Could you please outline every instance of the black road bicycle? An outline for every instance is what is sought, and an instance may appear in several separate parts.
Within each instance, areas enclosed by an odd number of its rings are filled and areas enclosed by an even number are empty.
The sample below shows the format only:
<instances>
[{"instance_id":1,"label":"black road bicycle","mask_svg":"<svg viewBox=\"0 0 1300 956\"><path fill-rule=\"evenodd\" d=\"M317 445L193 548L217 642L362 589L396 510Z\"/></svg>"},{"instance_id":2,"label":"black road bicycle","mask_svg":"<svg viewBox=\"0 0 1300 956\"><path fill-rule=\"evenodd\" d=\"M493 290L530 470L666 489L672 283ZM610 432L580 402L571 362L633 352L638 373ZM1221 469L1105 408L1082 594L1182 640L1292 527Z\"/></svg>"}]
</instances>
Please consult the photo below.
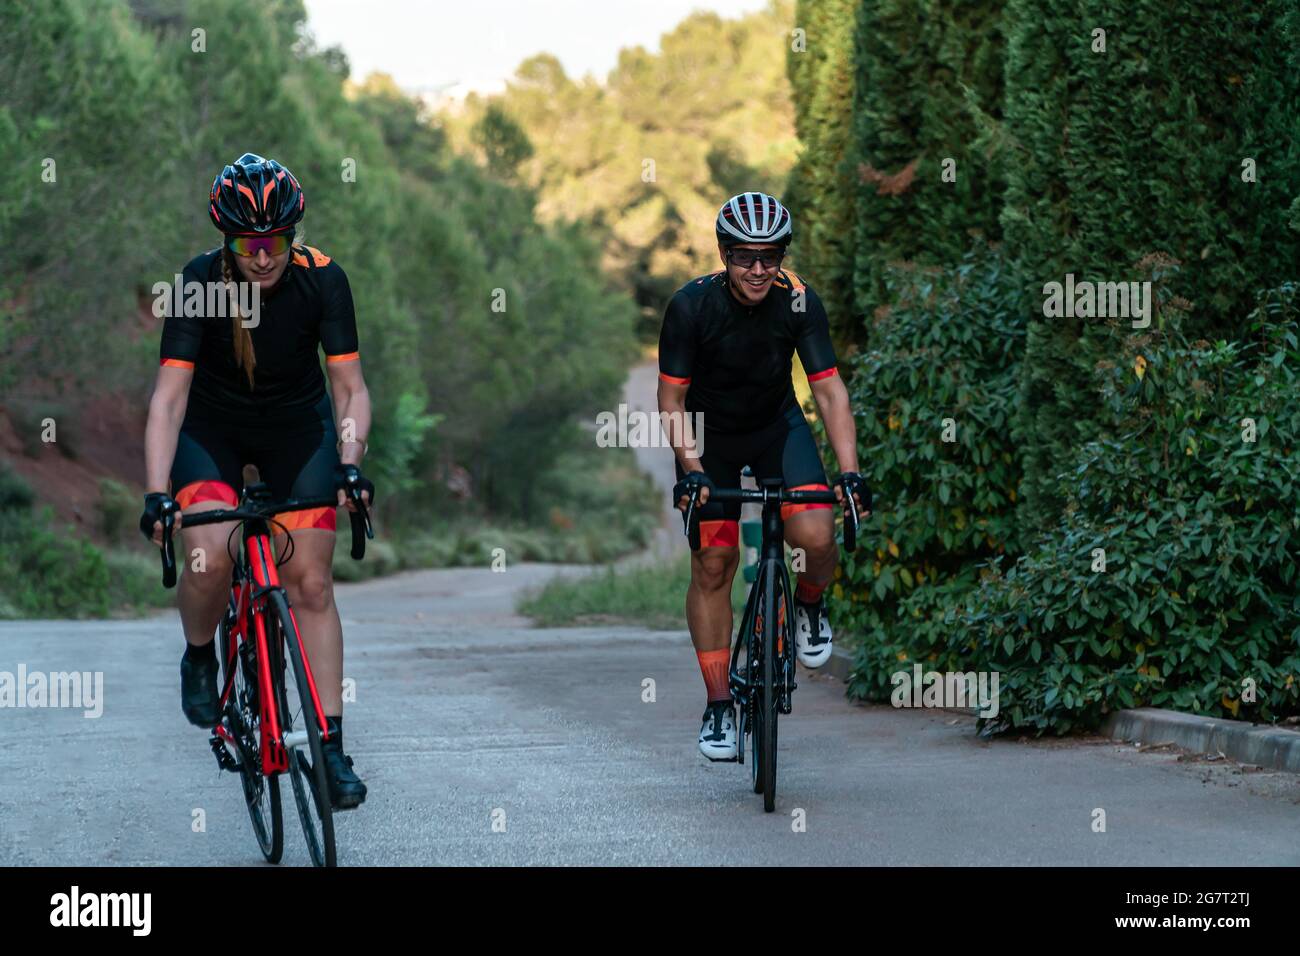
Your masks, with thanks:
<instances>
[{"instance_id":1,"label":"black road bicycle","mask_svg":"<svg viewBox=\"0 0 1300 956\"><path fill-rule=\"evenodd\" d=\"M775 808L778 715L791 714L796 662L791 588L785 559L782 504L838 504L834 491L786 490L780 478L762 480L758 489L710 489L709 501L762 504L762 540L756 578L751 587L732 654L729 675L731 694L738 706L739 732L738 762L743 763L747 739L751 748L751 764L754 792L763 794L765 812L772 812ZM851 552L856 550L859 521L849 490L841 485L845 497L844 548ZM684 518L690 549L699 550L698 489L690 497Z\"/></svg>"}]
</instances>

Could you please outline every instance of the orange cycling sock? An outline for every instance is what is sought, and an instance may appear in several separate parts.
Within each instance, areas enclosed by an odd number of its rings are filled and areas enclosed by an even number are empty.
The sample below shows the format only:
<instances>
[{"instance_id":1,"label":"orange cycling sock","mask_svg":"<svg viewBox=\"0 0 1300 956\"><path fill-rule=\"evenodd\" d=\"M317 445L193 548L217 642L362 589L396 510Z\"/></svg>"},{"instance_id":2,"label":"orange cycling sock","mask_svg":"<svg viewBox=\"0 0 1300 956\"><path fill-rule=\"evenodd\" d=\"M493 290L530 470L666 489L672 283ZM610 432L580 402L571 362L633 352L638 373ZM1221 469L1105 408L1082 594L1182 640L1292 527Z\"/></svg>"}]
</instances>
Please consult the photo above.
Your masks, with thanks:
<instances>
[{"instance_id":1,"label":"orange cycling sock","mask_svg":"<svg viewBox=\"0 0 1300 956\"><path fill-rule=\"evenodd\" d=\"M697 651L697 657L706 686L708 702L731 701L728 676L730 653L728 648L708 651Z\"/></svg>"},{"instance_id":2,"label":"orange cycling sock","mask_svg":"<svg viewBox=\"0 0 1300 956\"><path fill-rule=\"evenodd\" d=\"M817 604L829 582L818 584L808 581L805 576L801 576L795 590L795 600L805 604Z\"/></svg>"}]
</instances>

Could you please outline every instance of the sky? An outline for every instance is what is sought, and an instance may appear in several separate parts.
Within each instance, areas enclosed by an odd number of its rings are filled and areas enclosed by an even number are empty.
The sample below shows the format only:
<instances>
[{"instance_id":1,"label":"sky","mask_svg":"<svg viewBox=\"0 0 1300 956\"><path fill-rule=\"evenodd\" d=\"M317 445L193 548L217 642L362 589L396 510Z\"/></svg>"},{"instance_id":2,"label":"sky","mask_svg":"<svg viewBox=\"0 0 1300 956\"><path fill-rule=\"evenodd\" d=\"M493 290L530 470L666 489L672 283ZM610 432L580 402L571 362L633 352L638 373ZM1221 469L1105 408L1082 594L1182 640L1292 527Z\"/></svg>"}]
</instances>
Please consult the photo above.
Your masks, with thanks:
<instances>
[{"instance_id":1,"label":"sky","mask_svg":"<svg viewBox=\"0 0 1300 956\"><path fill-rule=\"evenodd\" d=\"M576 79L591 71L600 79L615 65L619 48L640 45L657 50L660 36L696 9L733 17L766 7L766 0L305 0L309 25L321 48L340 44L348 55L353 79L359 80L374 70L389 73L406 92L433 96L461 94L467 91L492 92L500 89L521 61L540 51L557 55L569 76Z\"/></svg>"}]
</instances>

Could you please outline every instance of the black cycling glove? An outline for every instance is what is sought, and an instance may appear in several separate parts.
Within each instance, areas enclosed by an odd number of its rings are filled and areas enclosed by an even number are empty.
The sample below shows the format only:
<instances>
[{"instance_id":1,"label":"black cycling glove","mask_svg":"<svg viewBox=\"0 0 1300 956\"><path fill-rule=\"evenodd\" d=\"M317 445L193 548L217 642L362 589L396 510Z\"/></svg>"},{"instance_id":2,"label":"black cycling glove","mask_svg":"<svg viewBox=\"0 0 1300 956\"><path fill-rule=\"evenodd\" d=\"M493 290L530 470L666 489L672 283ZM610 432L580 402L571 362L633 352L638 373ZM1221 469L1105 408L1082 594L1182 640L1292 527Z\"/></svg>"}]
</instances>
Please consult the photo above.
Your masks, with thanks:
<instances>
[{"instance_id":1,"label":"black cycling glove","mask_svg":"<svg viewBox=\"0 0 1300 956\"><path fill-rule=\"evenodd\" d=\"M712 491L715 485L704 471L693 471L688 473L674 485L672 501L674 509L678 504L681 498L685 497L690 498L697 489L707 487Z\"/></svg>"},{"instance_id":2,"label":"black cycling glove","mask_svg":"<svg viewBox=\"0 0 1300 956\"><path fill-rule=\"evenodd\" d=\"M169 494L155 492L146 494L144 498L145 505L139 524L140 529L146 539L152 541L154 530L154 523L163 521L164 513L174 513L180 510L179 506Z\"/></svg>"},{"instance_id":3,"label":"black cycling glove","mask_svg":"<svg viewBox=\"0 0 1300 956\"><path fill-rule=\"evenodd\" d=\"M335 466L334 472L336 487L347 492L352 488L356 488L358 495L362 492L368 493L368 505L373 507L375 500L375 489L373 483L362 475L358 467L353 464L340 464Z\"/></svg>"},{"instance_id":4,"label":"black cycling glove","mask_svg":"<svg viewBox=\"0 0 1300 956\"><path fill-rule=\"evenodd\" d=\"M862 510L869 512L872 510L872 497L871 492L864 477L856 472L843 472L839 480L845 495L850 498L856 496Z\"/></svg>"}]
</instances>

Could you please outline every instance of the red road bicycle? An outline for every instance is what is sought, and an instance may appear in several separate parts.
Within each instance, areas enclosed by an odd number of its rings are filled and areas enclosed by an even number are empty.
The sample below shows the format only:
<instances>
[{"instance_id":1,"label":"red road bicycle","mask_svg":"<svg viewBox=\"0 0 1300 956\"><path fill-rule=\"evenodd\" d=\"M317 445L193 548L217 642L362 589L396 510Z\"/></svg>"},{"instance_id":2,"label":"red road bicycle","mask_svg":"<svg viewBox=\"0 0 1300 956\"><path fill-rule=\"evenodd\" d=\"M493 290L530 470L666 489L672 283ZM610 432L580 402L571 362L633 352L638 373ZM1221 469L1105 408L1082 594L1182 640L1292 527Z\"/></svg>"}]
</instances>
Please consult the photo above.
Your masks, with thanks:
<instances>
[{"instance_id":1,"label":"red road bicycle","mask_svg":"<svg viewBox=\"0 0 1300 956\"><path fill-rule=\"evenodd\" d=\"M240 774L246 804L261 852L268 862L279 863L283 850L283 819L278 778L288 772L311 859L316 866L336 866L336 843L322 747L329 731L306 651L290 602L280 582L271 542L271 528L278 513L337 505L337 497L270 502L267 486L259 483L245 486L238 508L183 513L184 528L237 520L230 539L241 532L242 546L234 561L229 605L219 630L218 656L221 664L220 718L208 741L221 769ZM353 559L363 558L366 538L374 538L369 516L354 480L343 489L359 509L351 513ZM177 582L172 535L175 511L163 513L163 584L170 589ZM292 535L288 539L281 564L292 556ZM286 666L292 666L294 680L286 680Z\"/></svg>"}]
</instances>

